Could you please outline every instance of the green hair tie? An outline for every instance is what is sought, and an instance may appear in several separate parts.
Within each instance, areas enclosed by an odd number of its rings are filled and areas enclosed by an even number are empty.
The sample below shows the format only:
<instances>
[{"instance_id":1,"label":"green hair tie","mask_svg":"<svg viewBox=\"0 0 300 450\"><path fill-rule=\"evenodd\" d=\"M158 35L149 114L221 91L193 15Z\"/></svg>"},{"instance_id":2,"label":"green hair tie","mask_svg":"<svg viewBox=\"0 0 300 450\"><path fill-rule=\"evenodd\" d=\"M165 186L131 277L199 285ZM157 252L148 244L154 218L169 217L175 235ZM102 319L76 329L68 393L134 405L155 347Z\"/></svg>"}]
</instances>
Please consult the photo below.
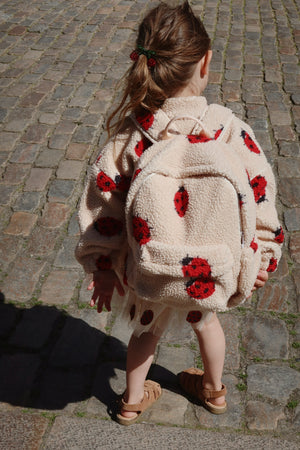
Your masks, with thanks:
<instances>
[{"instance_id":1,"label":"green hair tie","mask_svg":"<svg viewBox=\"0 0 300 450\"><path fill-rule=\"evenodd\" d=\"M143 47L140 45L138 45L138 53L141 54L145 55L147 58L148 59L153 58L156 54L156 52L151 50L147 50Z\"/></svg>"}]
</instances>

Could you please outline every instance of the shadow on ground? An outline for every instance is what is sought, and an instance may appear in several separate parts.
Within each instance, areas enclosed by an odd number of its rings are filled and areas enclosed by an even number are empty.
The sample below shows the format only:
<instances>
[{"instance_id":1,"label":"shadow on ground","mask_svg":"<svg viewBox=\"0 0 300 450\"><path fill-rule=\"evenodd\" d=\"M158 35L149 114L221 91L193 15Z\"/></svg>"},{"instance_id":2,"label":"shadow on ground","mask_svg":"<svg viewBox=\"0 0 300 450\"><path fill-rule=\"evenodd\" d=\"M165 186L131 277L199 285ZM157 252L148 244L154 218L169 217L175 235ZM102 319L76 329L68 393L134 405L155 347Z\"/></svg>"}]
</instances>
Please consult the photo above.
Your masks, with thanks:
<instances>
[{"instance_id":1,"label":"shadow on ground","mask_svg":"<svg viewBox=\"0 0 300 450\"><path fill-rule=\"evenodd\" d=\"M83 320L71 316L67 313L54 307L36 306L28 309L5 303L5 298L1 292L0 301L0 401L11 405L49 410L61 410L71 403L77 403L94 396L103 404L110 415L114 415L118 397L124 388L125 380L126 354L127 346L122 342L91 326ZM172 390L177 390L175 375L163 367L155 364L151 370L158 373L162 386ZM111 385L117 383L113 381L120 376L123 371L122 379L117 381L118 389L113 389Z\"/></svg>"}]
</instances>

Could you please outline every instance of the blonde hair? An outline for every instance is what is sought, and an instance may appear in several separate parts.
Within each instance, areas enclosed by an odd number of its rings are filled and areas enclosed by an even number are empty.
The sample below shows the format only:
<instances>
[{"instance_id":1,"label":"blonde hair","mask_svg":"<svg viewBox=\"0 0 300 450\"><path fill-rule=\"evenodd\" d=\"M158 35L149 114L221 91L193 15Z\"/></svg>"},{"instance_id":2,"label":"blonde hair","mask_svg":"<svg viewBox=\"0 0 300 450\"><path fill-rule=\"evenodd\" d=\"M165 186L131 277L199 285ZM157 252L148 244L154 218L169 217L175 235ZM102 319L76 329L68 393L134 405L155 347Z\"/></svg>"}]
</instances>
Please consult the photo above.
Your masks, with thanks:
<instances>
[{"instance_id":1,"label":"blonde hair","mask_svg":"<svg viewBox=\"0 0 300 450\"><path fill-rule=\"evenodd\" d=\"M154 57L156 62L155 67L149 67L146 54L140 54L137 60L132 65L125 76L125 87L122 99L118 107L112 112L107 121L107 129L109 136L122 128L126 115L131 112L137 115L147 111L153 113L161 107L166 99L171 97L187 85L193 74L196 65L210 48L210 39L200 19L196 17L187 0L179 6L171 7L162 3L148 13L140 25L136 42L136 48L140 46L155 53ZM112 120L118 116L117 122L111 126Z\"/></svg>"}]
</instances>

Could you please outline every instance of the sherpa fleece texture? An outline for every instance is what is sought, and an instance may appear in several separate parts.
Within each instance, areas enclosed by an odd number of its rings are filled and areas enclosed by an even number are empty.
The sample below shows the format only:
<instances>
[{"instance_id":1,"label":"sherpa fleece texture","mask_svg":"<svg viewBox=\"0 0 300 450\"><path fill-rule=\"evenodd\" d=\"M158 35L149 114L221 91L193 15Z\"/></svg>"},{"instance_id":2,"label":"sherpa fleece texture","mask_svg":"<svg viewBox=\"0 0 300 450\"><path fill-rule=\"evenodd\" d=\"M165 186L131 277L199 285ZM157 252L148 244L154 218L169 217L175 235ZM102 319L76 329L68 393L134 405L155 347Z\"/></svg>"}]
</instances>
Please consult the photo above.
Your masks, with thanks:
<instances>
[{"instance_id":1,"label":"sherpa fleece texture","mask_svg":"<svg viewBox=\"0 0 300 450\"><path fill-rule=\"evenodd\" d=\"M90 170L79 210L79 219L81 235L75 254L87 273L112 268L124 282L142 298L149 299L186 309L222 310L240 303L251 290L259 268L275 271L281 254L280 248L283 241L283 232L278 220L275 204L276 187L272 170L250 127L238 118L228 109L218 105L208 105L204 97L169 98L161 109L154 116L150 114L136 118L136 124L129 118L124 130L107 144ZM174 197L163 175L155 179L156 200L149 204L146 186L138 205L132 203L139 185L137 178L148 175L142 171L147 167L148 174L157 169L151 154L152 143L161 138L161 132L171 119L186 115L201 118L207 136L215 142L218 138L230 145L223 148L220 143L219 169L226 172L226 162L233 154L237 161L236 168L237 177L241 179L240 200L241 211L245 201L253 205L247 208L247 226L245 232L245 247L243 251L238 240L230 242L229 229L234 235L239 219L228 208L232 191L228 188L228 195L218 198L219 187L216 185L216 198L209 201L199 210L195 200L200 186L193 189L193 181L188 187L188 195L176 181L183 175L179 172L183 165L192 165L193 154L186 154L182 161L174 151L174 159L168 170L175 176L174 190L182 210L176 211L174 204L167 214L163 228L154 230L158 211L168 211L168 199ZM216 242L215 247L209 249L209 266L205 282L206 294L202 295L200 306L195 291L203 289L192 275L183 286L182 279L183 266L189 264L191 255L197 256L197 251L201 246L201 258L205 260L205 244L199 237L199 223L205 228L209 243ZM193 119L177 120L170 128L180 134L179 141L186 142L187 136L194 142L202 129ZM145 263L142 271L135 268L136 252L141 253ZM188 223L180 220L188 206L190 217L187 231L181 224ZM222 222L216 223L220 215L211 210L213 203L223 210ZM207 143L207 160L199 161L199 165L209 164L209 143ZM214 178L206 177L203 189L205 194L206 184L215 183ZM135 225L144 232L137 238L134 229ZM152 258L161 260L161 264L151 265ZM241 260L242 270L236 265L236 260ZM219 281L218 276L225 272L226 276ZM157 284L158 273L163 283ZM195 237L199 246L195 249ZM158 163L161 169L163 159ZM131 182L132 187L127 195Z\"/></svg>"}]
</instances>

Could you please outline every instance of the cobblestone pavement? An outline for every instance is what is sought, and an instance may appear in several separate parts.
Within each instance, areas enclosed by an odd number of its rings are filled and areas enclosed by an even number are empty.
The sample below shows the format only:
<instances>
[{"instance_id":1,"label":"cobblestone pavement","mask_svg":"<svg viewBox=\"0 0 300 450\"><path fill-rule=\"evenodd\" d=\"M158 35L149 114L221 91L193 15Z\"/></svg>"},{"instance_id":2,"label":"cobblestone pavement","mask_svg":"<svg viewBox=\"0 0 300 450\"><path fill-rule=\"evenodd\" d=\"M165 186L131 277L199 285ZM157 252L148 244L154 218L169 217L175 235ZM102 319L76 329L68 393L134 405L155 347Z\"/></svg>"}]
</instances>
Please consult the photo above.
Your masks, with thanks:
<instances>
[{"instance_id":1,"label":"cobblestone pavement","mask_svg":"<svg viewBox=\"0 0 300 450\"><path fill-rule=\"evenodd\" d=\"M104 141L103 127L106 115L117 96L116 83L128 66L137 22L153 2L140 0L43 0L0 0L0 161L1 300L0 328L1 340L0 379L0 449L71 448L181 448L184 442L171 438L159 445L153 439L165 430L175 430L160 425L183 427L181 433L187 444L192 428L201 443L205 432L211 431L209 448L217 448L218 431L229 437L224 448L297 448L300 426L299 321L300 240L299 151L300 107L299 68L297 54L300 42L299 0L200 0L191 2L201 15L213 41L214 56L207 95L210 102L221 102L250 123L274 168L278 183L278 205L286 236L284 252L279 268L265 288L242 307L220 316L227 337L227 353L223 378L229 389L227 414L214 417L182 395L176 381L175 373L190 365L201 366L194 338L186 328L178 340L172 335L160 342L150 376L162 383L164 395L144 416L145 425L137 425L126 431L109 419L117 395L124 389L125 374L124 370L128 330L108 313L99 315L88 307L87 281L73 254L78 235L76 210L88 164L96 157L98 140ZM98 441L101 436L114 436L114 442ZM140 437L134 446L125 436ZM237 436L247 439L248 444L238 444ZM152 440L142 440L150 434Z\"/></svg>"}]
</instances>

